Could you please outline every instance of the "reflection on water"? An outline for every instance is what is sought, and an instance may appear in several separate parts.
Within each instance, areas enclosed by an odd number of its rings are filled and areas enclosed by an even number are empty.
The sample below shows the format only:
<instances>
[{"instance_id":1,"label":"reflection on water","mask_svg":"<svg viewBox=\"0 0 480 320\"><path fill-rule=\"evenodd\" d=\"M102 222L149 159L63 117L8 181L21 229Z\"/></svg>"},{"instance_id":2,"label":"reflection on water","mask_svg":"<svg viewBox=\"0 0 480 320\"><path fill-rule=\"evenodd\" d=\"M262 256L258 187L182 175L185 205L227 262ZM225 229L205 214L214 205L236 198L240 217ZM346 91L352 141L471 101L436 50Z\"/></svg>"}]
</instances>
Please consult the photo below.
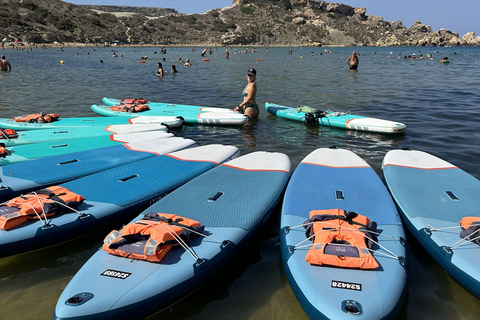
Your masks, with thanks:
<instances>
[{"instance_id":1,"label":"reflection on water","mask_svg":"<svg viewBox=\"0 0 480 320\"><path fill-rule=\"evenodd\" d=\"M191 138L201 144L221 143L237 146L243 154L258 150L282 152L290 157L294 169L307 154L317 148L335 146L352 150L365 160L380 174L381 161L386 152L398 148L420 149L445 159L479 178L480 134L478 128L480 92L480 48L377 48L374 56L370 48L358 48L360 63L358 71L351 72L342 57L350 56L352 48L335 48L332 54L319 55L325 48L293 48L293 55L287 54L289 48L271 48L248 54L231 54L228 60L223 57L221 47L205 63L198 50L192 53L189 48L167 48L167 55L156 55L160 48L120 48L45 50L36 49L32 52L4 52L13 67L13 72L0 72L0 106L1 118L42 111L59 113L63 117L95 116L89 106L100 103L102 97L144 97L152 101L231 108L241 102L246 70L252 67L257 70L258 102L261 109L259 119L247 126L233 127L186 126L175 131L178 135ZM150 319L223 319L228 318L245 319L306 319L287 282L282 268L275 225L279 220L274 218L272 224L236 258L207 284L175 306L156 315ZM99 248L107 229L78 240L34 252L0 259L0 319L51 319L57 298L70 279L88 258ZM476 319L480 313L478 299L466 291L441 270L422 248L409 236L412 251L410 267L409 292L398 319ZM322 127L308 127L301 123L275 117L264 110L263 103L267 101L294 107L302 105L398 121L406 124L408 128L404 135L384 135ZM179 73L159 79L155 74L157 61L167 66L180 58L191 60L193 66L186 68L175 62ZM408 55L420 49L424 55L438 49L433 61L396 59L397 54ZM438 59L449 55L450 65L439 65ZM149 56L146 64L137 63L142 56ZM116 52L124 57L112 58L112 49ZM35 302L35 307L26 307L25 301Z\"/></svg>"}]
</instances>

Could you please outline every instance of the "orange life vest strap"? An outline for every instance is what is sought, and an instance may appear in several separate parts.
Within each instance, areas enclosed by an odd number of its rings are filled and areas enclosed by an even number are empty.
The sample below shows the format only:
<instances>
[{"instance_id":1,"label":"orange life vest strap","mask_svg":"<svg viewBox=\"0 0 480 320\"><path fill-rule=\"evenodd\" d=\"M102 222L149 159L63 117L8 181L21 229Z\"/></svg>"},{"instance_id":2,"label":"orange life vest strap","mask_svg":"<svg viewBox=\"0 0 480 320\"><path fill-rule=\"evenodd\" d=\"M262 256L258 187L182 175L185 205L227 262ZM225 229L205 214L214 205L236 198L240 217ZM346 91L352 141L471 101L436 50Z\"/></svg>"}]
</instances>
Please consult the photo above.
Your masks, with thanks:
<instances>
[{"instance_id":1,"label":"orange life vest strap","mask_svg":"<svg viewBox=\"0 0 480 320\"><path fill-rule=\"evenodd\" d=\"M189 230L193 230L199 233L203 232L204 227L197 221L172 214L156 213L150 212L145 215L144 219L131 223L127 225L119 231L115 230L110 233L105 239L102 248L103 250L112 254L129 258L154 262L160 262L172 247L178 245L177 237L185 241L194 238L198 235Z\"/></svg>"},{"instance_id":2,"label":"orange life vest strap","mask_svg":"<svg viewBox=\"0 0 480 320\"><path fill-rule=\"evenodd\" d=\"M56 214L69 212L69 210L66 206L74 208L81 204L85 199L83 196L76 194L61 186L54 186L14 198L1 207L10 207L13 209L4 211L8 212L4 215L0 215L0 229L8 230L25 222L31 219L34 220L36 219L49 217Z\"/></svg>"},{"instance_id":3,"label":"orange life vest strap","mask_svg":"<svg viewBox=\"0 0 480 320\"><path fill-rule=\"evenodd\" d=\"M350 268L373 269L380 267L378 263L370 252L369 249L371 245L366 239L366 232L371 238L375 238L373 234L368 233L376 229L376 223L371 223L367 217L351 212L336 209L330 210L315 210L310 212L310 219L304 222L307 232L307 237L313 237L314 244L307 253L306 257L306 261L315 265L327 265Z\"/></svg>"}]
</instances>

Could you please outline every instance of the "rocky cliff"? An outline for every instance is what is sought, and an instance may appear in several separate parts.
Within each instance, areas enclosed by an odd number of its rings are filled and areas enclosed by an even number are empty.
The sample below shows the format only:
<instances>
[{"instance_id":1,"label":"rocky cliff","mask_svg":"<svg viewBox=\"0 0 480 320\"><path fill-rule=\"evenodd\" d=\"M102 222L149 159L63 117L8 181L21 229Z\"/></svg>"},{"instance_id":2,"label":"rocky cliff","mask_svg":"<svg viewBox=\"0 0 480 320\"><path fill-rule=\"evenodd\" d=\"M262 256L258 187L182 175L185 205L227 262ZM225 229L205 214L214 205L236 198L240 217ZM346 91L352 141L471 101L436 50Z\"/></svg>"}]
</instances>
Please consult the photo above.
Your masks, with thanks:
<instances>
[{"instance_id":1,"label":"rocky cliff","mask_svg":"<svg viewBox=\"0 0 480 320\"><path fill-rule=\"evenodd\" d=\"M480 37L475 37L475 33L468 33L461 39L457 33L442 29L435 31L418 21L408 29L399 21L389 22L380 17L368 15L366 8L353 7L338 3L310 0L233 0L231 7L211 10L202 14L183 15L171 9L132 7L78 6L58 0L0 0L0 29L4 36L11 40L40 43L58 41L98 43L120 41L127 43L152 43L160 45L219 46L247 45L256 46L320 46L324 45L367 46L373 45L392 46L447 46L480 45ZM120 10L124 14L117 14Z\"/></svg>"}]
</instances>

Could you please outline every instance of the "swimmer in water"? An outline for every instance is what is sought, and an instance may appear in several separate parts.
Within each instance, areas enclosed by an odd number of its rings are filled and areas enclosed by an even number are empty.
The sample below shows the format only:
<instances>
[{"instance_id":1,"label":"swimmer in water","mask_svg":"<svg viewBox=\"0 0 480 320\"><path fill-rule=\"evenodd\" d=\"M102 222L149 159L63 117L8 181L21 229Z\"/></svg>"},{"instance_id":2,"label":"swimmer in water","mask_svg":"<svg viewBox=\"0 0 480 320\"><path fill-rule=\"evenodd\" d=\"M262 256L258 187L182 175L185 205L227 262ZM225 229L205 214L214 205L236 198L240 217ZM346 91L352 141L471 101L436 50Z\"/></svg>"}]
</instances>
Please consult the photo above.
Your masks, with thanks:
<instances>
[{"instance_id":1,"label":"swimmer in water","mask_svg":"<svg viewBox=\"0 0 480 320\"><path fill-rule=\"evenodd\" d=\"M351 56L347 59L347 64L348 64L350 69L355 70L357 69L359 64L359 60L356 52L354 51Z\"/></svg>"}]
</instances>

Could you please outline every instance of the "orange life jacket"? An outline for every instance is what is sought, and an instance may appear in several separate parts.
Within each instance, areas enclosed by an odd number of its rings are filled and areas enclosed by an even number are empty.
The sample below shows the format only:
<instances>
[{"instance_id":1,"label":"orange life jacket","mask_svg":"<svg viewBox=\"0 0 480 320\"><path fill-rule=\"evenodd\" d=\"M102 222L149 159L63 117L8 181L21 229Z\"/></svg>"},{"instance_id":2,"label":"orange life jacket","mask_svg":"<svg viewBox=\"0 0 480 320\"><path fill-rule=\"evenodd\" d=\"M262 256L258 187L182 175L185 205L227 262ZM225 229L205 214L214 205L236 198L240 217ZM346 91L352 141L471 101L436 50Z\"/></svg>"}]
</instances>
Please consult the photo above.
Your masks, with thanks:
<instances>
[{"instance_id":1,"label":"orange life jacket","mask_svg":"<svg viewBox=\"0 0 480 320\"><path fill-rule=\"evenodd\" d=\"M1 146L0 147L0 158L4 158L8 155L8 151L5 147Z\"/></svg>"},{"instance_id":2,"label":"orange life jacket","mask_svg":"<svg viewBox=\"0 0 480 320\"><path fill-rule=\"evenodd\" d=\"M150 110L149 106L144 104L137 105L133 104L127 104L123 105L119 105L111 106L110 109L114 111L128 112L131 113L144 112L142 111Z\"/></svg>"},{"instance_id":3,"label":"orange life jacket","mask_svg":"<svg viewBox=\"0 0 480 320\"><path fill-rule=\"evenodd\" d=\"M355 213L337 209L331 209L329 210L315 210L310 212L310 219L305 222L306 234L308 238L314 235L314 244L307 253L306 257L306 261L315 265L326 265L349 268L372 269L379 267L378 263L368 249L371 247L371 242L366 240L366 233L371 239L376 237L368 232L376 230L376 223L372 222L366 217Z\"/></svg>"},{"instance_id":4,"label":"orange life jacket","mask_svg":"<svg viewBox=\"0 0 480 320\"><path fill-rule=\"evenodd\" d=\"M172 247L178 245L177 237L181 238L185 241L196 237L198 235L189 230L193 230L199 233L203 233L204 227L199 222L173 214L169 214L148 212L143 219L129 224L124 227L119 231L115 230L110 233L105 239L102 249L112 254L134 259L158 262L165 256Z\"/></svg>"},{"instance_id":5,"label":"orange life jacket","mask_svg":"<svg viewBox=\"0 0 480 320\"><path fill-rule=\"evenodd\" d=\"M138 105L147 103L149 101L146 99L140 98L138 99L124 99L120 101L120 104L133 104Z\"/></svg>"},{"instance_id":6,"label":"orange life jacket","mask_svg":"<svg viewBox=\"0 0 480 320\"><path fill-rule=\"evenodd\" d=\"M465 217L460 220L460 225L462 226L462 230L460 233L460 237L468 241L471 241L479 245L480 245L480 217Z\"/></svg>"},{"instance_id":7,"label":"orange life jacket","mask_svg":"<svg viewBox=\"0 0 480 320\"><path fill-rule=\"evenodd\" d=\"M39 114L34 114L24 115L16 117L12 119L17 122L38 123L49 123L58 120L59 116L58 114L49 114L37 113Z\"/></svg>"},{"instance_id":8,"label":"orange life jacket","mask_svg":"<svg viewBox=\"0 0 480 320\"><path fill-rule=\"evenodd\" d=\"M86 199L82 196L72 192L65 188L60 186L53 186L14 198L6 203L5 205L0 206L0 229L7 230L26 222L31 219L36 219L48 217L55 214L68 212L70 210L63 205L74 208L81 204Z\"/></svg>"},{"instance_id":9,"label":"orange life jacket","mask_svg":"<svg viewBox=\"0 0 480 320\"><path fill-rule=\"evenodd\" d=\"M0 139L13 139L18 137L18 133L15 130L11 129L1 129L0 132Z\"/></svg>"}]
</instances>

